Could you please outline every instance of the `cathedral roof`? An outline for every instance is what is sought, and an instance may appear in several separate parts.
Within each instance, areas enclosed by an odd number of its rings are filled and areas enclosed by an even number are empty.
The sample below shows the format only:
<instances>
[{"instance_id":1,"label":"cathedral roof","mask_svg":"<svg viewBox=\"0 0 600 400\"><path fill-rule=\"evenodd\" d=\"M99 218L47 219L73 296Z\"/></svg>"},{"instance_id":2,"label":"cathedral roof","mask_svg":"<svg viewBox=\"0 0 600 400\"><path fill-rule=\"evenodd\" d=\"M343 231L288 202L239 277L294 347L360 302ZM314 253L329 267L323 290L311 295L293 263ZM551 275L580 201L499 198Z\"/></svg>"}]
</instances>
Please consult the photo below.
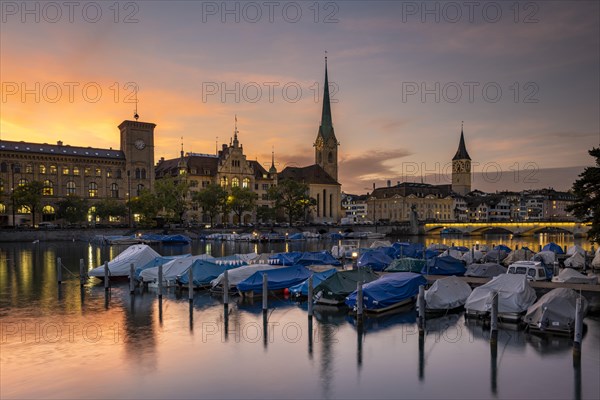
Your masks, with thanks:
<instances>
[{"instance_id":1,"label":"cathedral roof","mask_svg":"<svg viewBox=\"0 0 600 400\"><path fill-rule=\"evenodd\" d=\"M331 112L330 99L327 66L327 58L325 61L325 77L324 86L323 103L321 123L318 135L322 137L325 142L331 137L335 138L334 129L333 129Z\"/></svg>"},{"instance_id":2,"label":"cathedral roof","mask_svg":"<svg viewBox=\"0 0 600 400\"><path fill-rule=\"evenodd\" d=\"M304 167L286 167L283 171L278 174L279 179L291 179L308 184L317 184L340 185L337 181L330 176L322 167L316 164Z\"/></svg>"}]
</instances>

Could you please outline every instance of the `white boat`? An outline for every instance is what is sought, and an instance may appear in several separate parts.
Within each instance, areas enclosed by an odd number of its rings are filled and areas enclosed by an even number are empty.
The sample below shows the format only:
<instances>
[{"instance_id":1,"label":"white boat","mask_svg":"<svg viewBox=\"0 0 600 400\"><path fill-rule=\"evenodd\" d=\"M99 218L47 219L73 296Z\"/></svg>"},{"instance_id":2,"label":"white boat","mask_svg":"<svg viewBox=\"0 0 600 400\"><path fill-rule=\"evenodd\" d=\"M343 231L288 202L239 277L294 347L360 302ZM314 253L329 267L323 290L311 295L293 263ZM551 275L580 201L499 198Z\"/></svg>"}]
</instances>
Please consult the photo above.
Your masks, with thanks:
<instances>
[{"instance_id":1,"label":"white boat","mask_svg":"<svg viewBox=\"0 0 600 400\"><path fill-rule=\"evenodd\" d=\"M583 284L591 284L593 285L598 284L598 277L595 275L584 275L576 271L571 268L565 268L560 272L558 276L553 277L552 281L560 283Z\"/></svg>"},{"instance_id":2,"label":"white boat","mask_svg":"<svg viewBox=\"0 0 600 400\"><path fill-rule=\"evenodd\" d=\"M426 311L433 312L446 311L464 306L467 299L472 293L470 286L460 278L455 276L450 276L436 280L430 288L425 291L425 297Z\"/></svg>"},{"instance_id":3,"label":"white boat","mask_svg":"<svg viewBox=\"0 0 600 400\"><path fill-rule=\"evenodd\" d=\"M359 232L350 232L345 235L345 237L355 239L381 239L385 238L385 234L383 233L379 233L367 231L363 232L361 231L357 231Z\"/></svg>"},{"instance_id":4,"label":"white boat","mask_svg":"<svg viewBox=\"0 0 600 400\"><path fill-rule=\"evenodd\" d=\"M542 332L555 333L573 334L575 325L576 305L577 299L580 295L572 289L564 288L556 288L542 296L536 303L529 307L525 316L524 320L532 330L538 330ZM587 314L588 302L582 295L582 311L584 317Z\"/></svg>"},{"instance_id":5,"label":"white boat","mask_svg":"<svg viewBox=\"0 0 600 400\"><path fill-rule=\"evenodd\" d=\"M358 257L358 254L360 242L359 240L343 240L340 245L333 245L331 252L334 257L338 259L350 259L353 257L353 253L356 253L356 257Z\"/></svg>"},{"instance_id":6,"label":"white boat","mask_svg":"<svg viewBox=\"0 0 600 400\"><path fill-rule=\"evenodd\" d=\"M161 256L149 246L144 244L138 244L130 246L108 263L109 274L110 278L119 277L128 277L130 273L130 264L134 263L134 270L143 266L157 257ZM88 275L93 277L104 278L105 273L104 268L104 264L89 271Z\"/></svg>"},{"instance_id":7,"label":"white boat","mask_svg":"<svg viewBox=\"0 0 600 400\"><path fill-rule=\"evenodd\" d=\"M507 320L518 321L520 317L536 300L536 295L535 291L529 284L525 275L519 274L504 274L495 277L490 281L485 284L474 289L464 305L468 316L488 317L492 306L492 294L496 291L498 298L498 309L499 317Z\"/></svg>"},{"instance_id":8,"label":"white boat","mask_svg":"<svg viewBox=\"0 0 600 400\"><path fill-rule=\"evenodd\" d=\"M182 258L178 258L170 261L162 265L163 273L163 285L166 286L174 285L178 276L185 274L196 260L214 260L214 257L206 254L193 256ZM159 267L152 267L142 271L139 276L144 283L158 284Z\"/></svg>"},{"instance_id":9,"label":"white boat","mask_svg":"<svg viewBox=\"0 0 600 400\"><path fill-rule=\"evenodd\" d=\"M281 268L284 267L280 265L266 264L252 264L250 265L245 265L238 268L232 269L228 271L228 280L230 288L235 286L255 273L255 272L265 270L269 270L277 268ZM221 285L224 278L224 274L221 274L215 279L211 281L211 286L215 288L220 285Z\"/></svg>"}]
</instances>

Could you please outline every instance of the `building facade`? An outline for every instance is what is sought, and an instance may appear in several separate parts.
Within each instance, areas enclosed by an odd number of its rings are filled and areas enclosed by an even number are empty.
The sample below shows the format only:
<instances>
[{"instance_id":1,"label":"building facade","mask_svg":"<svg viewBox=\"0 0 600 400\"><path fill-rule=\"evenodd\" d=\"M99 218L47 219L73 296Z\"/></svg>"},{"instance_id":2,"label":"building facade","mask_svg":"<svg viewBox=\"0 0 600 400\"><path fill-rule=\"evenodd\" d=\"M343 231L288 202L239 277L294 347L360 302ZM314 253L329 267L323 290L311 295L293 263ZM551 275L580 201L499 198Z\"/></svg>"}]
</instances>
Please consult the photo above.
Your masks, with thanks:
<instances>
[{"instance_id":1,"label":"building facade","mask_svg":"<svg viewBox=\"0 0 600 400\"><path fill-rule=\"evenodd\" d=\"M113 199L123 203L129 198L144 188L152 189L154 180L153 174L154 158L154 132L155 124L135 121L124 121L119 126L121 147L117 150L65 145L60 140L55 144L6 141L0 141L0 225L35 225L43 221L56 221L57 204L68 196L75 195L89 200L89 211L88 220L91 221L95 203L104 199ZM34 181L42 182L42 195L41 212L35 214L36 221L32 220L33 216L28 208L14 206L10 195L16 187L25 185Z\"/></svg>"}]
</instances>

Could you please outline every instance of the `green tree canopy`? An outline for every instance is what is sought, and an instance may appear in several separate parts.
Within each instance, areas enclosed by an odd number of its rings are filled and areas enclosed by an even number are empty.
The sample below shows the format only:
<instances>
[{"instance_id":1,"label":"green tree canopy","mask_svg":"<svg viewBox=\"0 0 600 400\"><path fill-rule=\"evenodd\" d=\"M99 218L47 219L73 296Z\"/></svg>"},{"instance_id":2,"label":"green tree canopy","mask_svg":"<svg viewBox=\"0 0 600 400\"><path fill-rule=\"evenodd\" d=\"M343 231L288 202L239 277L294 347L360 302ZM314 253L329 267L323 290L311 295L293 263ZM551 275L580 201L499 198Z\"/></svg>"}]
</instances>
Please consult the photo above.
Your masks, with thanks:
<instances>
[{"instance_id":1,"label":"green tree canopy","mask_svg":"<svg viewBox=\"0 0 600 400\"><path fill-rule=\"evenodd\" d=\"M139 195L131 199L127 204L130 208L132 214L138 214L140 217L140 224L144 226L150 226L154 225L155 220L161 207L159 200L149 189L142 189Z\"/></svg>"},{"instance_id":2,"label":"green tree canopy","mask_svg":"<svg viewBox=\"0 0 600 400\"><path fill-rule=\"evenodd\" d=\"M159 204L166 214L167 219L178 221L182 221L183 216L188 206L186 201L190 185L185 179L166 178L155 181L155 194L159 202Z\"/></svg>"},{"instance_id":3,"label":"green tree canopy","mask_svg":"<svg viewBox=\"0 0 600 400\"><path fill-rule=\"evenodd\" d=\"M95 204L95 216L101 217L99 219L106 220L112 217L123 217L127 215L128 211L127 206L122 203L117 201L113 199L103 199Z\"/></svg>"},{"instance_id":4,"label":"green tree canopy","mask_svg":"<svg viewBox=\"0 0 600 400\"><path fill-rule=\"evenodd\" d=\"M227 202L231 210L237 215L238 219L238 223L243 223L242 217L245 212L253 211L256 205L257 194L248 188L241 188L236 186L231 188L231 192L228 198Z\"/></svg>"},{"instance_id":5,"label":"green tree canopy","mask_svg":"<svg viewBox=\"0 0 600 400\"><path fill-rule=\"evenodd\" d=\"M270 199L274 201L274 206L276 210L282 210L288 217L290 225L296 220L303 219L305 212L314 202L308 195L309 191L308 185L287 178L286 180L280 181L277 186L272 186L269 190L268 195Z\"/></svg>"},{"instance_id":6,"label":"green tree canopy","mask_svg":"<svg viewBox=\"0 0 600 400\"><path fill-rule=\"evenodd\" d=\"M199 192L194 192L191 199L199 204L198 205L202 208L203 212L209 216L211 224L212 226L215 217L219 215L227 201L228 194L226 190L217 184L211 184Z\"/></svg>"},{"instance_id":7,"label":"green tree canopy","mask_svg":"<svg viewBox=\"0 0 600 400\"><path fill-rule=\"evenodd\" d=\"M572 190L577 199L575 203L567 208L567 211L573 212L576 217L583 221L593 223L588 235L589 240L593 242L600 243L600 148L592 148L588 153L595 158L596 166L588 167L579 175L579 179L574 182Z\"/></svg>"},{"instance_id":8,"label":"green tree canopy","mask_svg":"<svg viewBox=\"0 0 600 400\"><path fill-rule=\"evenodd\" d=\"M12 194L16 207L25 206L29 209L32 214L32 225L35 224L35 216L37 212L41 206L43 183L38 181L33 181L21 186L16 187Z\"/></svg>"},{"instance_id":9,"label":"green tree canopy","mask_svg":"<svg viewBox=\"0 0 600 400\"><path fill-rule=\"evenodd\" d=\"M57 203L58 208L57 213L58 218L64 219L70 223L76 223L85 221L87 213L88 208L88 204L87 200L75 195L70 195Z\"/></svg>"}]
</instances>

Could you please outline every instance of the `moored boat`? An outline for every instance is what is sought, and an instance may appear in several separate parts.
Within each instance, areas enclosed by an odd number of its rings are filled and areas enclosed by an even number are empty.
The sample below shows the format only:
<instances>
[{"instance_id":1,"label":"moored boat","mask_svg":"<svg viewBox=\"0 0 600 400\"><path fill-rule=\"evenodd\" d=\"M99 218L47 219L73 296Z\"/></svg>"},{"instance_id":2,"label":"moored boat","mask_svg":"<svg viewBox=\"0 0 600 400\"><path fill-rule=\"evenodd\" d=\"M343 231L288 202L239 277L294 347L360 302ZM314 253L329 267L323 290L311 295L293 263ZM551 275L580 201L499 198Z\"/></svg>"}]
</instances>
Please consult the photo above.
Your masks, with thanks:
<instances>
[{"instance_id":1,"label":"moored boat","mask_svg":"<svg viewBox=\"0 0 600 400\"><path fill-rule=\"evenodd\" d=\"M344 304L345 298L357 288L357 282L370 282L377 279L379 276L369 269L360 268L355 270L340 271L323 281L314 288L314 296L313 300L318 304L331 305L336 306Z\"/></svg>"},{"instance_id":2,"label":"moored boat","mask_svg":"<svg viewBox=\"0 0 600 400\"><path fill-rule=\"evenodd\" d=\"M445 278L436 280L430 288L425 291L425 296L426 312L434 313L445 312L455 309L462 308L472 291L468 284L456 276L449 276Z\"/></svg>"},{"instance_id":3,"label":"moored boat","mask_svg":"<svg viewBox=\"0 0 600 400\"><path fill-rule=\"evenodd\" d=\"M388 311L413 303L416 299L419 290L419 286L427 284L427 280L422 275L409 272L398 272L400 273L388 274L383 276L378 279L364 285L362 289L364 312L368 314L375 313L382 313ZM357 298L357 292L356 290L345 299L345 304L352 309L356 308Z\"/></svg>"},{"instance_id":4,"label":"moored boat","mask_svg":"<svg viewBox=\"0 0 600 400\"><path fill-rule=\"evenodd\" d=\"M576 304L577 298L581 296L571 289L565 288L556 288L542 296L536 303L529 307L525 316L524 321L532 331L537 331L545 333L555 333L571 335L574 333L575 326ZM582 295L582 311L584 317L587 314L588 302Z\"/></svg>"},{"instance_id":5,"label":"moored boat","mask_svg":"<svg viewBox=\"0 0 600 400\"><path fill-rule=\"evenodd\" d=\"M108 270L110 278L111 279L118 277L124 278L130 276L130 266L133 262L135 268L140 267L160 256L157 252L147 245L143 244L137 244L129 247L110 261L108 263ZM105 275L105 268L103 264L89 271L87 275L103 279Z\"/></svg>"}]
</instances>

